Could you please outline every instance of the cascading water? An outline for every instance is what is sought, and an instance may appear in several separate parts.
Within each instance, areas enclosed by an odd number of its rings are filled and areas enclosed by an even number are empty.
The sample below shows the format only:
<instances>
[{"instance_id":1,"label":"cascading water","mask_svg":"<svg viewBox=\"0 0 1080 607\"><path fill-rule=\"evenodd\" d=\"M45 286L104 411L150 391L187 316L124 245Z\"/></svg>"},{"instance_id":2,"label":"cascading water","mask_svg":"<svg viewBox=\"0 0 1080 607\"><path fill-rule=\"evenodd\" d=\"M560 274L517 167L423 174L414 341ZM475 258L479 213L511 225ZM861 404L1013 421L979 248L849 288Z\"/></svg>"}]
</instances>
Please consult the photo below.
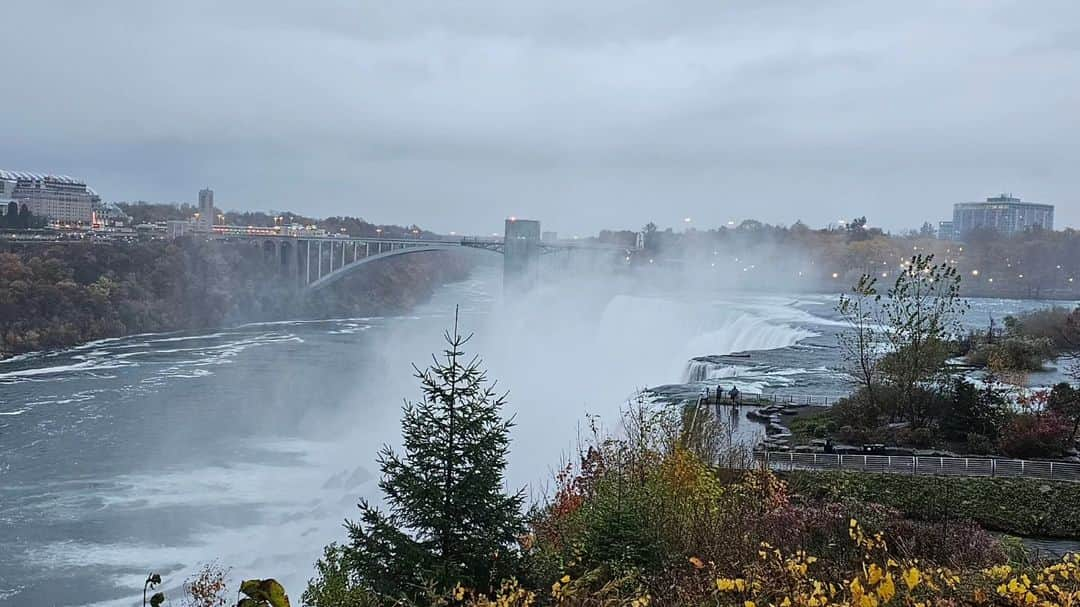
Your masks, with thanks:
<instances>
[{"instance_id":1,"label":"cascading water","mask_svg":"<svg viewBox=\"0 0 1080 607\"><path fill-rule=\"evenodd\" d=\"M778 349L794 345L803 339L815 336L813 332L782 323L777 323L761 317L742 312L723 311L716 319L716 328L691 339L687 346L689 356L719 355Z\"/></svg>"}]
</instances>

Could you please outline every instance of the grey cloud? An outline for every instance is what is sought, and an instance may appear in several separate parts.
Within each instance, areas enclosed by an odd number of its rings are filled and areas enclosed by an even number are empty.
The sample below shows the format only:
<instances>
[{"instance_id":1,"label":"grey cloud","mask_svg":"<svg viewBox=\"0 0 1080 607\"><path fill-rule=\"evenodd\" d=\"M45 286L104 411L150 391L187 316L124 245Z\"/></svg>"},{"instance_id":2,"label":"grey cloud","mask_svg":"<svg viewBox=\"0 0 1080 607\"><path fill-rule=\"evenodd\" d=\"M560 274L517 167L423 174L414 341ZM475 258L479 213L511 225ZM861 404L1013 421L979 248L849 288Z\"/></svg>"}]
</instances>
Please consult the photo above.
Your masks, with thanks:
<instances>
[{"instance_id":1,"label":"grey cloud","mask_svg":"<svg viewBox=\"0 0 1080 607\"><path fill-rule=\"evenodd\" d=\"M79 174L112 199L192 200L199 187L213 184L224 207L294 209L317 214L359 214L378 221L415 222L441 230L490 232L505 215L534 216L564 233L675 222L688 215L705 227L750 215L771 222L821 224L859 213L876 224L898 229L946 217L951 204L1008 189L1032 200L1057 203L1059 223L1078 225L1080 68L1070 36L1080 18L1080 6L1070 2L876 3L837 0L819 3L625 2L434 2L279 1L9 0L4 11L9 28L0 39L5 86L0 99L0 166Z\"/></svg>"}]
</instances>

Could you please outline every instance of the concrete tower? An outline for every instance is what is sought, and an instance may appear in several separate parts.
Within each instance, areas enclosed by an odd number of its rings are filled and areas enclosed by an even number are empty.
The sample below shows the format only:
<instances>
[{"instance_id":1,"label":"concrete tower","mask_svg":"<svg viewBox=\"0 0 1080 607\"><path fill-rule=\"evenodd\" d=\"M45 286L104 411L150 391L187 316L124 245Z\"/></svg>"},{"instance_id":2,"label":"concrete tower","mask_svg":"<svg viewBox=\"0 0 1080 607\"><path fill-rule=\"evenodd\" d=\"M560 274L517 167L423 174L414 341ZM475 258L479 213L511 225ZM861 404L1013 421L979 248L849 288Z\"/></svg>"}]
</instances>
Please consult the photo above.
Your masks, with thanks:
<instances>
[{"instance_id":1,"label":"concrete tower","mask_svg":"<svg viewBox=\"0 0 1080 607\"><path fill-rule=\"evenodd\" d=\"M504 236L504 293L526 291L536 283L538 273L541 233L539 221L519 219L512 217L505 221Z\"/></svg>"}]
</instances>

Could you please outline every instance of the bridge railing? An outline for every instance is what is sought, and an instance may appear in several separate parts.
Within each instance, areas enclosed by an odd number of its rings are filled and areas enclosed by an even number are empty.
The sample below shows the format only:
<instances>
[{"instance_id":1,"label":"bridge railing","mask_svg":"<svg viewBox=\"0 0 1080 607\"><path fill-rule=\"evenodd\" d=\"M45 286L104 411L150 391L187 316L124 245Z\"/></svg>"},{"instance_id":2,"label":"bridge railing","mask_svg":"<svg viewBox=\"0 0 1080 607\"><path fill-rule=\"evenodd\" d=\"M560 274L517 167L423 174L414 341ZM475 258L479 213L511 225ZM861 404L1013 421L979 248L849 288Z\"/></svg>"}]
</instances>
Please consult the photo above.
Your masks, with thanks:
<instances>
[{"instance_id":1,"label":"bridge railing","mask_svg":"<svg viewBox=\"0 0 1080 607\"><path fill-rule=\"evenodd\" d=\"M1057 461L1048 461L990 458L885 455L865 454L808 453L763 451L755 454L756 460L774 470L838 470L925 475L1001 477L1025 478L1080 482L1080 463Z\"/></svg>"}]
</instances>

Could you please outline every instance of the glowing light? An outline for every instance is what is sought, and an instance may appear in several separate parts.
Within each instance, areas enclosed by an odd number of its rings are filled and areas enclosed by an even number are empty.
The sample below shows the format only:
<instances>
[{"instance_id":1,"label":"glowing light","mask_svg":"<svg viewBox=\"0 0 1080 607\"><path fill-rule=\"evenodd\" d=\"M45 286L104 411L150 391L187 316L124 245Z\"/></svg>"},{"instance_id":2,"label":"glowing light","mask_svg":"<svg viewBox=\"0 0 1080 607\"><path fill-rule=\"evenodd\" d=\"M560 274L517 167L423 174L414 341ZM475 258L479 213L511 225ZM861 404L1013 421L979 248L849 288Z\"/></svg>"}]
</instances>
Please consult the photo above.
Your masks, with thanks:
<instances>
[{"instance_id":1,"label":"glowing light","mask_svg":"<svg viewBox=\"0 0 1080 607\"><path fill-rule=\"evenodd\" d=\"M972 276L976 276L976 278L979 274L979 271L977 270L972 270L971 273Z\"/></svg>"},{"instance_id":2,"label":"glowing light","mask_svg":"<svg viewBox=\"0 0 1080 607\"><path fill-rule=\"evenodd\" d=\"M1023 279L1024 277L1024 276L1022 273L1018 275L1018 278Z\"/></svg>"},{"instance_id":3,"label":"glowing light","mask_svg":"<svg viewBox=\"0 0 1080 607\"><path fill-rule=\"evenodd\" d=\"M888 273L886 272L882 272L881 276L884 278L888 276Z\"/></svg>"},{"instance_id":4,"label":"glowing light","mask_svg":"<svg viewBox=\"0 0 1080 607\"><path fill-rule=\"evenodd\" d=\"M832 278L837 279L835 278L839 278L839 273L835 272L832 273Z\"/></svg>"},{"instance_id":5,"label":"glowing light","mask_svg":"<svg viewBox=\"0 0 1080 607\"><path fill-rule=\"evenodd\" d=\"M686 223L690 223L692 221L691 217L685 217L683 221Z\"/></svg>"},{"instance_id":6,"label":"glowing light","mask_svg":"<svg viewBox=\"0 0 1080 607\"><path fill-rule=\"evenodd\" d=\"M993 283L994 281L994 279L993 278L989 278L988 281L989 283Z\"/></svg>"},{"instance_id":7,"label":"glowing light","mask_svg":"<svg viewBox=\"0 0 1080 607\"><path fill-rule=\"evenodd\" d=\"M509 221L512 222L516 222L516 218L515 216L511 216L510 218L509 216Z\"/></svg>"}]
</instances>

